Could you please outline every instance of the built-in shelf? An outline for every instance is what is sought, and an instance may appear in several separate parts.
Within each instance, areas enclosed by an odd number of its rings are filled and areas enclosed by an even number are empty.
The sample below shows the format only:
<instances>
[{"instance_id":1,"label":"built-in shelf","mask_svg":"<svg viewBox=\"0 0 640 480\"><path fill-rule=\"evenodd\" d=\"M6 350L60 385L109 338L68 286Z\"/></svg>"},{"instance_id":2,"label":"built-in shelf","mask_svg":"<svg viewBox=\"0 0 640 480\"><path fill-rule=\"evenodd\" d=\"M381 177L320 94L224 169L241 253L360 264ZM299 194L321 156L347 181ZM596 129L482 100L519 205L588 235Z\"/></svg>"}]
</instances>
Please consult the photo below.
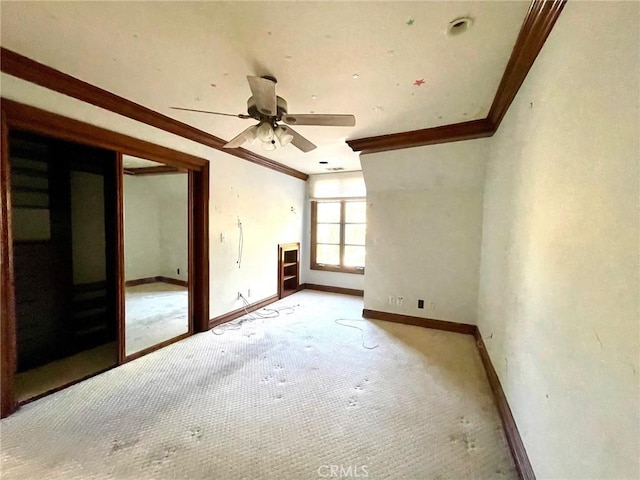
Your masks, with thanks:
<instances>
[{"instance_id":1,"label":"built-in shelf","mask_svg":"<svg viewBox=\"0 0 640 480\"><path fill-rule=\"evenodd\" d=\"M280 244L278 247L278 291L280 299L298 291L299 285L299 243L290 243L288 244Z\"/></svg>"}]
</instances>

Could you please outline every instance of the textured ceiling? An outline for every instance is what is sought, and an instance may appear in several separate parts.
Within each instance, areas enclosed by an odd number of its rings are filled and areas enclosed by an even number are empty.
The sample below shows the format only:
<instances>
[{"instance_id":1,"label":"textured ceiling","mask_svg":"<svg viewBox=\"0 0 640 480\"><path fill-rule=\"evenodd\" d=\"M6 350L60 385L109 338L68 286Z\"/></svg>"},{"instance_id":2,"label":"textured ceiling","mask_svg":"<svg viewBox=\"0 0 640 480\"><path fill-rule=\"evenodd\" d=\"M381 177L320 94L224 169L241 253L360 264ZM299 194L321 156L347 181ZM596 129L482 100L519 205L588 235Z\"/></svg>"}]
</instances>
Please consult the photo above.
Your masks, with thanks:
<instances>
[{"instance_id":1,"label":"textured ceiling","mask_svg":"<svg viewBox=\"0 0 640 480\"><path fill-rule=\"evenodd\" d=\"M356 127L296 127L297 131L319 146L307 155L291 146L267 153L260 146L244 145L247 149L307 173L321 173L327 168L360 169L359 157L345 145L344 140L406 131L483 118L487 114L529 5L527 1L509 2L141 2L1 2L1 42L2 46L224 139L229 140L255 121L170 110L174 106L244 114L250 92L245 76L270 74L278 78L277 93L288 101L289 113L353 113L356 117ZM468 16L474 19L472 29L458 36L445 35L448 23L458 16Z\"/></svg>"}]
</instances>

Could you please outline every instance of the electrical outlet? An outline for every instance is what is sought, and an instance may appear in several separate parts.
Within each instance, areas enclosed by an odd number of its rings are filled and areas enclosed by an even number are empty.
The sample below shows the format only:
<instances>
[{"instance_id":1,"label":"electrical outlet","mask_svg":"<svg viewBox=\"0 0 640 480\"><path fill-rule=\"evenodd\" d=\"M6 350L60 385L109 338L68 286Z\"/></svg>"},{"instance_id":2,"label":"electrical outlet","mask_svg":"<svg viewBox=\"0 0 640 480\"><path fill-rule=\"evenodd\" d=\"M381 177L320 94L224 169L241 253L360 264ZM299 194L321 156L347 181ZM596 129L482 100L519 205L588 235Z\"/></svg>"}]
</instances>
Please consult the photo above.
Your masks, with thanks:
<instances>
[{"instance_id":1,"label":"electrical outlet","mask_svg":"<svg viewBox=\"0 0 640 480\"><path fill-rule=\"evenodd\" d=\"M242 294L239 290L238 293L237 299L240 300L242 298Z\"/></svg>"},{"instance_id":2,"label":"electrical outlet","mask_svg":"<svg viewBox=\"0 0 640 480\"><path fill-rule=\"evenodd\" d=\"M176 269L177 271L178 276L180 273L180 269L179 268Z\"/></svg>"},{"instance_id":3,"label":"electrical outlet","mask_svg":"<svg viewBox=\"0 0 640 480\"><path fill-rule=\"evenodd\" d=\"M398 297L397 298L397 305L399 306L403 305L403 302L404 298L400 296Z\"/></svg>"},{"instance_id":4,"label":"electrical outlet","mask_svg":"<svg viewBox=\"0 0 640 480\"><path fill-rule=\"evenodd\" d=\"M431 310L434 311L436 310L436 303L434 302L430 302L430 306L429 304Z\"/></svg>"},{"instance_id":5,"label":"electrical outlet","mask_svg":"<svg viewBox=\"0 0 640 480\"><path fill-rule=\"evenodd\" d=\"M389 296L388 299L388 305L394 305L395 303L395 297L391 296Z\"/></svg>"},{"instance_id":6,"label":"electrical outlet","mask_svg":"<svg viewBox=\"0 0 640 480\"><path fill-rule=\"evenodd\" d=\"M418 308L420 309L424 309L424 300L422 299L418 299Z\"/></svg>"}]
</instances>

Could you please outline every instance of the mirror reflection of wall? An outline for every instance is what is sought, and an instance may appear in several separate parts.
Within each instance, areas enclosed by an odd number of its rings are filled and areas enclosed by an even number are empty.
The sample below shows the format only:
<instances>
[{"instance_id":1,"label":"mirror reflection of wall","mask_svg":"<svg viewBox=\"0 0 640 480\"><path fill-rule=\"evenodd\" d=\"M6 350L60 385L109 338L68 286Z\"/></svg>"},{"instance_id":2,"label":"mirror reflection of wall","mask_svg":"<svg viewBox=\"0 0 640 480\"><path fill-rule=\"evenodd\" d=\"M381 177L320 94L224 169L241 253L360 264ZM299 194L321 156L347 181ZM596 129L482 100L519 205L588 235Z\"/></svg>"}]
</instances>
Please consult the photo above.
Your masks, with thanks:
<instances>
[{"instance_id":1,"label":"mirror reflection of wall","mask_svg":"<svg viewBox=\"0 0 640 480\"><path fill-rule=\"evenodd\" d=\"M124 173L124 240L125 262L125 334L126 354L130 355L186 333L189 329L188 294L188 176L186 172L154 162L124 155L123 159Z\"/></svg>"}]
</instances>

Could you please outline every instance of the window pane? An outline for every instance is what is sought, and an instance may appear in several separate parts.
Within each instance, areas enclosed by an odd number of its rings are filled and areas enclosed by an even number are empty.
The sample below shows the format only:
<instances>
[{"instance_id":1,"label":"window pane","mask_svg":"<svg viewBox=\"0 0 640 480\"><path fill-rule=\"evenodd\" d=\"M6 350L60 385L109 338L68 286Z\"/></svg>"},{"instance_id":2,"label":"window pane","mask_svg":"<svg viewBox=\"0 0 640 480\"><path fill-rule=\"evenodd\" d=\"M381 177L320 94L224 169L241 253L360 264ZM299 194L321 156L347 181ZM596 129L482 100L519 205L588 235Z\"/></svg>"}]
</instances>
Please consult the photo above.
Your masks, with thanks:
<instances>
[{"instance_id":1,"label":"window pane","mask_svg":"<svg viewBox=\"0 0 640 480\"><path fill-rule=\"evenodd\" d=\"M345 209L345 223L366 223L366 201L361 201L359 202L346 202Z\"/></svg>"},{"instance_id":2,"label":"window pane","mask_svg":"<svg viewBox=\"0 0 640 480\"><path fill-rule=\"evenodd\" d=\"M341 204L338 202L319 202L317 205L317 223L340 223L340 210Z\"/></svg>"},{"instance_id":3,"label":"window pane","mask_svg":"<svg viewBox=\"0 0 640 480\"><path fill-rule=\"evenodd\" d=\"M345 244L358 245L365 245L366 225L364 224L346 224L345 227Z\"/></svg>"},{"instance_id":4,"label":"window pane","mask_svg":"<svg viewBox=\"0 0 640 480\"><path fill-rule=\"evenodd\" d=\"M340 265L340 249L339 245L330 245L318 244L316 251L316 263L331 265Z\"/></svg>"},{"instance_id":5,"label":"window pane","mask_svg":"<svg viewBox=\"0 0 640 480\"><path fill-rule=\"evenodd\" d=\"M325 244L340 244L340 224L318 224L316 232L317 232L317 242Z\"/></svg>"},{"instance_id":6,"label":"window pane","mask_svg":"<svg viewBox=\"0 0 640 480\"><path fill-rule=\"evenodd\" d=\"M365 263L365 246L345 246L345 255L344 266L357 267L364 267Z\"/></svg>"}]
</instances>

